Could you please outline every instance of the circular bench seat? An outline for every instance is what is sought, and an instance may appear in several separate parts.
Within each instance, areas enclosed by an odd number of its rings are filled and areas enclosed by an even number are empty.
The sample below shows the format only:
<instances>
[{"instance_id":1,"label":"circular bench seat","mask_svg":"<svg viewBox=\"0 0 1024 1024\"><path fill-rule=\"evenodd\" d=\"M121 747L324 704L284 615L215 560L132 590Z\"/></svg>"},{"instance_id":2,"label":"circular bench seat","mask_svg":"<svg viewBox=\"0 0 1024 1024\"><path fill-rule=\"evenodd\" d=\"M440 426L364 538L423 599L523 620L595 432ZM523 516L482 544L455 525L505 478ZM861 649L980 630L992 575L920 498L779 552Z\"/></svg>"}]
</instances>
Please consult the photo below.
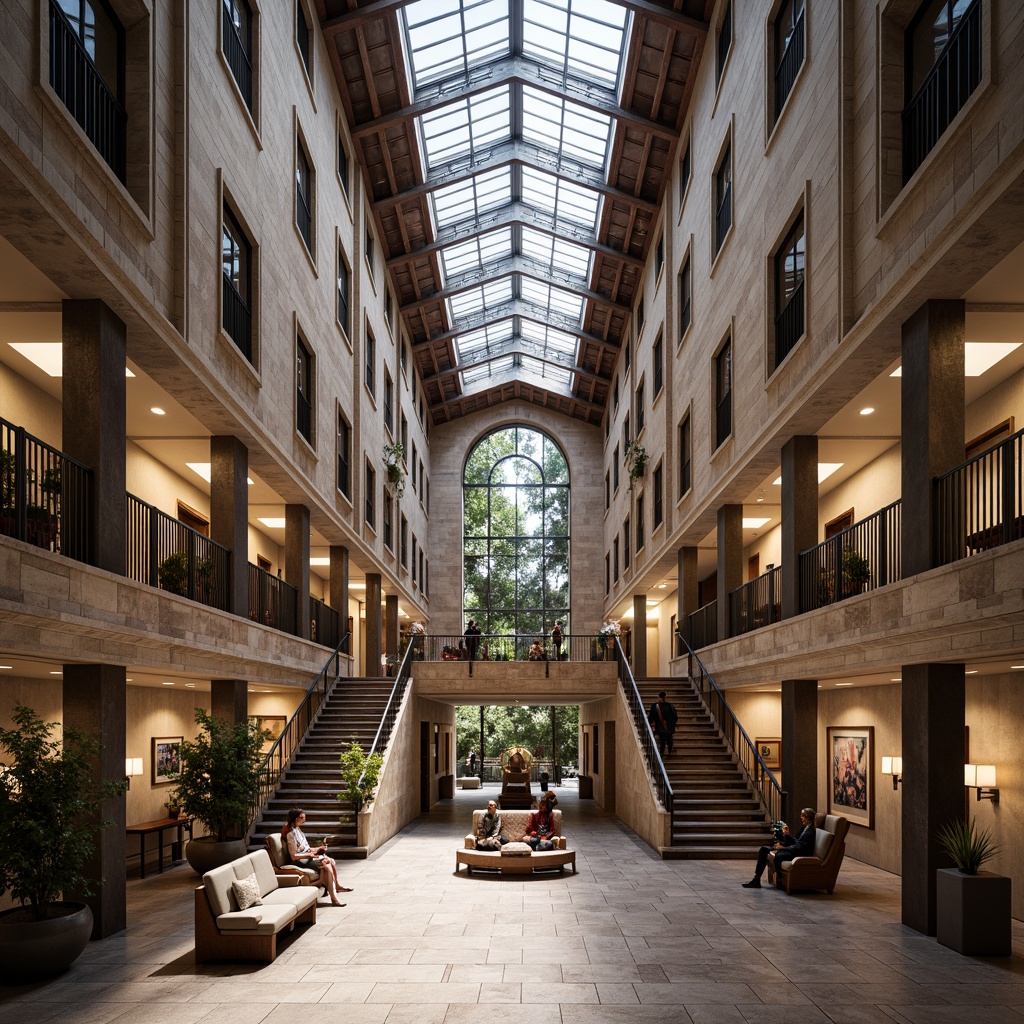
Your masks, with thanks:
<instances>
[{"instance_id":1,"label":"circular bench seat","mask_svg":"<svg viewBox=\"0 0 1024 1024\"><path fill-rule=\"evenodd\" d=\"M550 870L558 870L563 874L568 864L576 874L576 850L556 850L537 852L531 852L527 855L504 855L500 851L484 850L457 849L456 873L463 864L467 869L467 874L472 874L474 868L487 869L498 871L502 874L531 874L535 871Z\"/></svg>"}]
</instances>

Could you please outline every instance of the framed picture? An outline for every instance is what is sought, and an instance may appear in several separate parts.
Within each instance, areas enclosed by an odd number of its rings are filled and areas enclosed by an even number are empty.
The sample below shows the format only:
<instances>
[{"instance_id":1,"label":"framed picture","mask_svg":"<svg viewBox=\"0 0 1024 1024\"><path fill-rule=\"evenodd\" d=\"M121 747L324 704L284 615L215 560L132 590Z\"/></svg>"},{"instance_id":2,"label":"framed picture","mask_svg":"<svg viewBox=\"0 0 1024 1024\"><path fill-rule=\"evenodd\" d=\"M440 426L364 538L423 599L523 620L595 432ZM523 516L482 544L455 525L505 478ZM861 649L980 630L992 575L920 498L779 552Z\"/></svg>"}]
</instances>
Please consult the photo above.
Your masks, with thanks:
<instances>
[{"instance_id":1,"label":"framed picture","mask_svg":"<svg viewBox=\"0 0 1024 1024\"><path fill-rule=\"evenodd\" d=\"M781 768L781 738L756 738L755 743L756 749L764 761L767 768L772 769Z\"/></svg>"},{"instance_id":2,"label":"framed picture","mask_svg":"<svg viewBox=\"0 0 1024 1024\"><path fill-rule=\"evenodd\" d=\"M263 749L264 752L268 751L281 734L286 723L286 716L261 716L249 715L249 721L262 731L266 731L270 733L269 738L264 742Z\"/></svg>"},{"instance_id":3,"label":"framed picture","mask_svg":"<svg viewBox=\"0 0 1024 1024\"><path fill-rule=\"evenodd\" d=\"M152 785L169 784L174 780L170 777L181 769L180 747L184 737L153 737L152 742Z\"/></svg>"},{"instance_id":4,"label":"framed picture","mask_svg":"<svg viewBox=\"0 0 1024 1024\"><path fill-rule=\"evenodd\" d=\"M847 817L851 823L870 829L874 828L873 759L873 727L827 727L827 748L829 756L830 786L828 798L828 813Z\"/></svg>"}]
</instances>

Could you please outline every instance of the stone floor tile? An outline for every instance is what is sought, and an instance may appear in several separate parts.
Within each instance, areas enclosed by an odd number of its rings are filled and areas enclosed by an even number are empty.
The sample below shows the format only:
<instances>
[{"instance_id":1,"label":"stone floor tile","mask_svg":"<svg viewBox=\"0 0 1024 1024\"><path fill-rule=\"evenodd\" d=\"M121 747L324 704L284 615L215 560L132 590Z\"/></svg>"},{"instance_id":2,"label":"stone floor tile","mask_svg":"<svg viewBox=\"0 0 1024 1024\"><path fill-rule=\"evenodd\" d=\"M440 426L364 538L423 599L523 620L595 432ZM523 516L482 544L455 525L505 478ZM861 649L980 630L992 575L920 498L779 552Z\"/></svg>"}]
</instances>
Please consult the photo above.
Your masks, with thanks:
<instances>
[{"instance_id":1,"label":"stone floor tile","mask_svg":"<svg viewBox=\"0 0 1024 1024\"><path fill-rule=\"evenodd\" d=\"M415 984L379 982L373 989L368 998L367 1002L406 1003L448 1003L453 1001L463 1003L478 1003L481 985L474 983L461 983Z\"/></svg>"},{"instance_id":2,"label":"stone floor tile","mask_svg":"<svg viewBox=\"0 0 1024 1024\"><path fill-rule=\"evenodd\" d=\"M633 985L629 983L601 982L596 985L598 1000L602 1005L617 1004L639 1005L639 999Z\"/></svg>"},{"instance_id":3,"label":"stone floor tile","mask_svg":"<svg viewBox=\"0 0 1024 1024\"><path fill-rule=\"evenodd\" d=\"M524 987L522 983L505 983L483 982L480 986L479 1003L511 1003L520 1004L522 1000L522 991Z\"/></svg>"}]
</instances>

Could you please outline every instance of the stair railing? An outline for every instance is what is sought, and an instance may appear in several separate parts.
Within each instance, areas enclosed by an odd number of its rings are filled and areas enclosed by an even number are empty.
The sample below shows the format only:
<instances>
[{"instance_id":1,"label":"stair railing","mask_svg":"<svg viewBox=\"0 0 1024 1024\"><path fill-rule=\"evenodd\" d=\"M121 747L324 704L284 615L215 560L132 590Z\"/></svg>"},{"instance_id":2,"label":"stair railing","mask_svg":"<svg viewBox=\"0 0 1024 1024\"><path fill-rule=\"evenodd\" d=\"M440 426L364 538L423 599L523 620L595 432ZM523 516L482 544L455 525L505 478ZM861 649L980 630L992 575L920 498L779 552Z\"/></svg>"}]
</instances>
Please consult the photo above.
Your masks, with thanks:
<instances>
[{"instance_id":1,"label":"stair railing","mask_svg":"<svg viewBox=\"0 0 1024 1024\"><path fill-rule=\"evenodd\" d=\"M671 817L674 809L674 793L640 694L619 637L615 637L615 651L619 669L619 678L626 701L632 713L635 726L649 767L651 779L654 785L659 799L665 809Z\"/></svg>"},{"instance_id":2,"label":"stair railing","mask_svg":"<svg viewBox=\"0 0 1024 1024\"><path fill-rule=\"evenodd\" d=\"M411 667L415 645L411 642L407 646L401 662L379 726L367 756L371 756L375 753L383 754L390 740L391 732L398 715L411 673ZM356 785L358 789L364 786L365 770L360 776Z\"/></svg>"},{"instance_id":3,"label":"stair railing","mask_svg":"<svg viewBox=\"0 0 1024 1024\"><path fill-rule=\"evenodd\" d=\"M339 678L341 653L343 647L349 639L350 633L346 631L325 664L308 689L302 701L264 757L260 770L259 788L247 829L247 836L264 812L295 752L301 743L318 712Z\"/></svg>"},{"instance_id":4,"label":"stair railing","mask_svg":"<svg viewBox=\"0 0 1024 1024\"><path fill-rule=\"evenodd\" d=\"M781 820L784 793L778 782L735 715L721 691L699 657L681 633L677 631L676 636L687 651L689 680L734 754L749 783L757 794L764 812L772 822ZM695 675L694 668L695 663L699 672Z\"/></svg>"}]
</instances>

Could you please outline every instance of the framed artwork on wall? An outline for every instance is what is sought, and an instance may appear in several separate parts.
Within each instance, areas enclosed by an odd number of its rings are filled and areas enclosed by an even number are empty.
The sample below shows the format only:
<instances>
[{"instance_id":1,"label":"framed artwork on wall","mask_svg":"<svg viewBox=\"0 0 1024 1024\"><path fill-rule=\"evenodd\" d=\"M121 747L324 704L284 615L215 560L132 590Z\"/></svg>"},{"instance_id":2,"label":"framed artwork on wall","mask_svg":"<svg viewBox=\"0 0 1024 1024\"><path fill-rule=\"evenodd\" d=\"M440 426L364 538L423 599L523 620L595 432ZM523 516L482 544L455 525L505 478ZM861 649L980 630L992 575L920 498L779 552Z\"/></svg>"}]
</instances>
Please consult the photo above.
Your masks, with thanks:
<instances>
[{"instance_id":1,"label":"framed artwork on wall","mask_svg":"<svg viewBox=\"0 0 1024 1024\"><path fill-rule=\"evenodd\" d=\"M781 768L781 738L768 738L760 737L755 740L755 745L758 752L764 761L767 768L772 769L776 769Z\"/></svg>"},{"instance_id":2,"label":"framed artwork on wall","mask_svg":"<svg viewBox=\"0 0 1024 1024\"><path fill-rule=\"evenodd\" d=\"M845 816L852 823L872 830L874 826L873 761L873 727L831 727L827 728L827 748L829 759L829 776L828 813Z\"/></svg>"},{"instance_id":3,"label":"framed artwork on wall","mask_svg":"<svg viewBox=\"0 0 1024 1024\"><path fill-rule=\"evenodd\" d=\"M169 784L173 782L171 776L179 771L181 767L180 747L184 737L152 737L152 785Z\"/></svg>"},{"instance_id":4,"label":"framed artwork on wall","mask_svg":"<svg viewBox=\"0 0 1024 1024\"><path fill-rule=\"evenodd\" d=\"M269 732L270 736L265 740L262 748L264 752L268 751L281 734L286 723L286 716L263 716L249 715L249 721L257 727L260 731Z\"/></svg>"}]
</instances>

